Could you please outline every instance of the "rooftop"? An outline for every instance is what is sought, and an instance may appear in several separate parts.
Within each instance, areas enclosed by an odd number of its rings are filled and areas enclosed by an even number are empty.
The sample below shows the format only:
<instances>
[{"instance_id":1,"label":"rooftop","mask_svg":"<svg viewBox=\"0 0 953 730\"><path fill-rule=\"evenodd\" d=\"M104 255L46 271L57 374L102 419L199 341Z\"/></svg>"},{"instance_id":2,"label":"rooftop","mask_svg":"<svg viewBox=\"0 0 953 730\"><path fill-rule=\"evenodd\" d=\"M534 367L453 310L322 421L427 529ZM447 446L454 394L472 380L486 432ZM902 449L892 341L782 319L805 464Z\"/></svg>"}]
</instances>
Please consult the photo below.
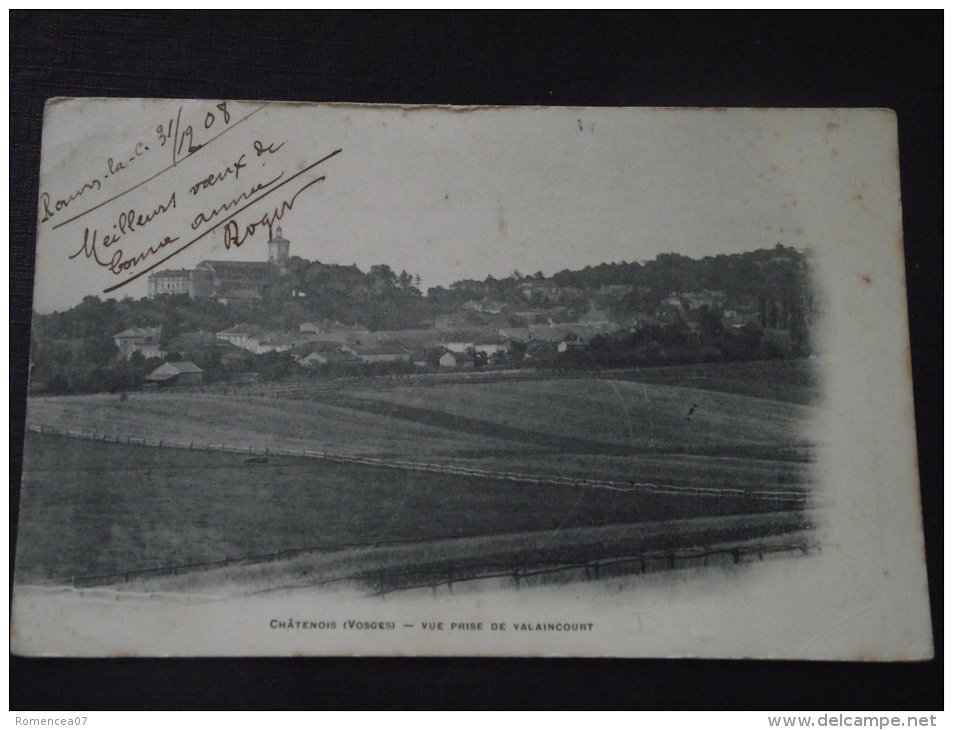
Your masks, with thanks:
<instances>
[{"instance_id":1,"label":"rooftop","mask_svg":"<svg viewBox=\"0 0 953 730\"><path fill-rule=\"evenodd\" d=\"M113 337L122 338L151 339L158 341L161 333L161 326L154 328L131 328L117 334Z\"/></svg>"},{"instance_id":2,"label":"rooftop","mask_svg":"<svg viewBox=\"0 0 953 730\"><path fill-rule=\"evenodd\" d=\"M196 373L200 374L204 372L191 362L165 362L145 377L148 380L167 380L180 374L187 373Z\"/></svg>"}]
</instances>

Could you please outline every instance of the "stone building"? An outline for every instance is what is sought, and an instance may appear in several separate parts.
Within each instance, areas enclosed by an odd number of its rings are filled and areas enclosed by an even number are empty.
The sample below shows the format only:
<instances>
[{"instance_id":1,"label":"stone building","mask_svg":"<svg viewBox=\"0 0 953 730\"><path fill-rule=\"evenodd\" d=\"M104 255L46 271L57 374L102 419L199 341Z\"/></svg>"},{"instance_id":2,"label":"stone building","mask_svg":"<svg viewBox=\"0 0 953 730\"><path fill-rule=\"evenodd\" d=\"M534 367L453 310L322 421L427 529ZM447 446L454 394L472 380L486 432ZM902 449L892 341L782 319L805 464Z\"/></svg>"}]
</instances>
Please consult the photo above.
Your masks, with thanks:
<instances>
[{"instance_id":1,"label":"stone building","mask_svg":"<svg viewBox=\"0 0 953 730\"><path fill-rule=\"evenodd\" d=\"M113 340L122 358L127 359L135 352L140 352L144 358L157 357L163 357L166 353L160 349L161 326L154 328L134 328L128 329L113 336Z\"/></svg>"},{"instance_id":2,"label":"stone building","mask_svg":"<svg viewBox=\"0 0 953 730\"><path fill-rule=\"evenodd\" d=\"M286 274L290 251L290 241L282 237L282 230L280 226L276 230L277 235L268 242L268 262L247 262L228 260L204 260L193 269L171 269L159 271L149 275L147 284L149 298L165 295L188 295L191 299L212 298L226 304L257 299L261 299L270 287Z\"/></svg>"}]
</instances>

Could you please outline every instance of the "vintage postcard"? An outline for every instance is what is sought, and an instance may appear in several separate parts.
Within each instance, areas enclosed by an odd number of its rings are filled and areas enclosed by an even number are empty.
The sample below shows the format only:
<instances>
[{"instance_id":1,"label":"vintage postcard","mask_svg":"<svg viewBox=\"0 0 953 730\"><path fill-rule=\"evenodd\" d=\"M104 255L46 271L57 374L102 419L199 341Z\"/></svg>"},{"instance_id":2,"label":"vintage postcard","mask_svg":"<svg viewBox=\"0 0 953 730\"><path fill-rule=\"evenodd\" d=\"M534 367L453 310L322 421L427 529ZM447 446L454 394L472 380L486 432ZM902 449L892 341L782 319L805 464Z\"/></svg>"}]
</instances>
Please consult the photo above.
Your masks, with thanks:
<instances>
[{"instance_id":1,"label":"vintage postcard","mask_svg":"<svg viewBox=\"0 0 953 730\"><path fill-rule=\"evenodd\" d=\"M54 99L47 104L43 134L30 383L12 618L12 651L31 656L436 655L679 657L914 660L932 656L909 367L896 119L885 109L462 108L158 99Z\"/></svg>"}]
</instances>

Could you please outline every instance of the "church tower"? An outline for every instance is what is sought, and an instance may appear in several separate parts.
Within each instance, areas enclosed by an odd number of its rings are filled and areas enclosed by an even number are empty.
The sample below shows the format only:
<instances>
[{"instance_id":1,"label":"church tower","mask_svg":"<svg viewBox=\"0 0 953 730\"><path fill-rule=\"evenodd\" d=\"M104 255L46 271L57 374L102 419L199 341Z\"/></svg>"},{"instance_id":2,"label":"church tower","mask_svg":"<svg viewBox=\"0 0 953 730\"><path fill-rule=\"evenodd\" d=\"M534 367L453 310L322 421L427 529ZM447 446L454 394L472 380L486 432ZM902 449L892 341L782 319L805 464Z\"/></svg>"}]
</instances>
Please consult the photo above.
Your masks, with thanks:
<instances>
[{"instance_id":1,"label":"church tower","mask_svg":"<svg viewBox=\"0 0 953 730\"><path fill-rule=\"evenodd\" d=\"M282 237L282 230L280 226L276 230L276 236L268 242L269 256L269 263L273 264L281 269L285 267L289 258L289 253L290 241Z\"/></svg>"}]
</instances>

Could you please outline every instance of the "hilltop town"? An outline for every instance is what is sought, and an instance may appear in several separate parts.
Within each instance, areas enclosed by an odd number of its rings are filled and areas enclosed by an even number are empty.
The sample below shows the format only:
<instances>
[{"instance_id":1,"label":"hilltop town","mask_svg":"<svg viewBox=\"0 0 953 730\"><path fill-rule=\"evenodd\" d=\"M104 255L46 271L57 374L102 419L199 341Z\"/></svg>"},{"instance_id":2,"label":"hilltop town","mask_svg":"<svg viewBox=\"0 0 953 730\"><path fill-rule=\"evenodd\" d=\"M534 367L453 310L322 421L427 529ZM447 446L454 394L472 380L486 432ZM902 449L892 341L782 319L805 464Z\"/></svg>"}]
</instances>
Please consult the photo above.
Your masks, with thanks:
<instances>
[{"instance_id":1,"label":"hilltop town","mask_svg":"<svg viewBox=\"0 0 953 730\"><path fill-rule=\"evenodd\" d=\"M332 265L291 256L291 244L278 230L270 242L268 262L203 261L194 268L156 271L148 279L148 298L105 301L91 296L67 312L34 316L31 385L32 393L94 392L219 382L252 382L485 369L623 367L800 357L810 353L810 333L817 306L809 282L810 254L780 245L751 252L695 259L677 254L663 254L645 263L608 263L546 277L541 273L461 281L421 293L419 277L378 264L365 273L355 266Z\"/></svg>"}]
</instances>

